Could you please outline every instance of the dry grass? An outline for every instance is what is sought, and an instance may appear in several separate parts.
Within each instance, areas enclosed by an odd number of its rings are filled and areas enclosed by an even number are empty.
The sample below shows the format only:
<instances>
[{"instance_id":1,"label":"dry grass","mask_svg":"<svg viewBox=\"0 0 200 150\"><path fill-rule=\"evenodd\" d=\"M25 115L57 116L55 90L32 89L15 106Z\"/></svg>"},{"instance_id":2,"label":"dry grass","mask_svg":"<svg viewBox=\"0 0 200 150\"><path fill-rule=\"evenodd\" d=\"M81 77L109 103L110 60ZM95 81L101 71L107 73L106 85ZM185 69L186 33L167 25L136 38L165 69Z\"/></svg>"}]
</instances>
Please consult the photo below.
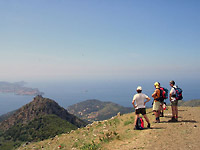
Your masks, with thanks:
<instances>
[{"instance_id":1,"label":"dry grass","mask_svg":"<svg viewBox=\"0 0 200 150\"><path fill-rule=\"evenodd\" d=\"M170 123L166 122L171 118L171 110L165 111L165 117L161 118L161 123L157 124L151 123L152 129L146 129L141 131L137 130L133 130L134 113L126 114L121 116L119 115L112 118L108 120L96 122L87 126L87 127L76 130L68 134L57 135L55 138L35 143L31 143L23 146L18 149L21 150L38 149L51 150L61 149L68 150L94 150L98 149L107 150L114 150L121 149L119 150L146 149L199 149L200 144L199 140L200 130L200 107L179 107L179 111L180 117L179 122L174 123ZM153 122L155 116L152 115L151 109L148 109L147 111L149 119ZM147 125L145 121L145 126Z\"/></svg>"}]
</instances>

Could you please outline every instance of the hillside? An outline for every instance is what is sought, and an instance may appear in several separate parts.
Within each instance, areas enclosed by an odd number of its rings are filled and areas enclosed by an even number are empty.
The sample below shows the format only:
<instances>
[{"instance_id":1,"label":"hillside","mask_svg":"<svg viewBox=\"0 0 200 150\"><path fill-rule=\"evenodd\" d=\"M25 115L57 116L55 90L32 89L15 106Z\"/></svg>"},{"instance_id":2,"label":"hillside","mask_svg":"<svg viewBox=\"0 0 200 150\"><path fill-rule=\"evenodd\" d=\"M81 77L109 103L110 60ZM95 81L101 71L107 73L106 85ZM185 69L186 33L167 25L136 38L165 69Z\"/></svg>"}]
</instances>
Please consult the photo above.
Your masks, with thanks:
<instances>
[{"instance_id":1,"label":"hillside","mask_svg":"<svg viewBox=\"0 0 200 150\"><path fill-rule=\"evenodd\" d=\"M184 101L179 101L179 106L184 106L195 107L200 106L200 100L198 99L194 99L196 100Z\"/></svg>"},{"instance_id":2,"label":"hillside","mask_svg":"<svg viewBox=\"0 0 200 150\"><path fill-rule=\"evenodd\" d=\"M50 99L46 98L44 98L41 96L36 96L33 100L33 101L27 104L19 109L12 115L6 120L0 123L0 129L2 130L6 130L17 124L21 123L22 124L26 124L30 121L41 116L46 115L52 114L56 115L62 119L66 120L71 123L78 127L84 126L85 124L83 121L73 115L71 115L68 111L61 107L54 101Z\"/></svg>"},{"instance_id":3,"label":"hillside","mask_svg":"<svg viewBox=\"0 0 200 150\"><path fill-rule=\"evenodd\" d=\"M67 109L70 113L75 115L84 120L91 122L96 121L105 120L117 115L120 111L121 114L129 113L134 111L134 109L129 107L124 107L114 103L110 102L101 102L103 101L92 99L94 100L87 100L76 104L68 107Z\"/></svg>"},{"instance_id":4,"label":"hillside","mask_svg":"<svg viewBox=\"0 0 200 150\"><path fill-rule=\"evenodd\" d=\"M200 107L179 107L179 121L175 123L169 123L168 121L171 116L171 109L165 110L165 117L161 117L161 123L157 124L156 123L151 123L151 129L137 130L133 130L134 113L125 114L121 116L116 116L109 120L101 121L94 122L86 127L73 131L67 135L67 133L57 136L53 139L50 139L39 142L21 146L18 150L40 149L51 150L55 149L72 150L86 150L90 149L95 150L99 149L106 150L123 150L142 149L153 150L167 149L178 150L176 149L185 150L191 149L194 150L198 150L200 146L199 140L200 130ZM148 109L147 114L151 122L153 122L155 117L152 113L152 109ZM147 125L145 121L145 126Z\"/></svg>"},{"instance_id":5,"label":"hillside","mask_svg":"<svg viewBox=\"0 0 200 150\"><path fill-rule=\"evenodd\" d=\"M50 99L46 98L44 98L41 96L36 96L33 100L33 101L27 104L16 111L14 113L12 112L10 117L0 123L0 149L7 150L9 150L13 148L13 147L17 147L23 142L38 141L53 137L58 134L69 132L78 128L82 127L86 125L86 123L72 114L68 113L68 111L61 107L54 101Z\"/></svg>"},{"instance_id":6,"label":"hillside","mask_svg":"<svg viewBox=\"0 0 200 150\"><path fill-rule=\"evenodd\" d=\"M0 122L1 122L8 119L8 118L14 114L17 110L15 110L10 112L9 112L0 116Z\"/></svg>"}]
</instances>

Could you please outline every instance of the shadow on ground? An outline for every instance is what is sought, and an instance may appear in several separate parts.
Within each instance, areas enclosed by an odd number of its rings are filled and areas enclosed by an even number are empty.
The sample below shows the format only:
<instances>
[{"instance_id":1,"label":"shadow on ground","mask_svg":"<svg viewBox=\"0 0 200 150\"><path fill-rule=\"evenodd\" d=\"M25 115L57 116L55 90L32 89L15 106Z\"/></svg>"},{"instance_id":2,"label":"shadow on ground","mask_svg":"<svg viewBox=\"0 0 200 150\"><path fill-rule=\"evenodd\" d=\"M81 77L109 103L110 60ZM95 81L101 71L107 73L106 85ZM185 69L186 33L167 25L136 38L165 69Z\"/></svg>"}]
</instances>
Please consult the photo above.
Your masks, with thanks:
<instances>
[{"instance_id":1,"label":"shadow on ground","mask_svg":"<svg viewBox=\"0 0 200 150\"><path fill-rule=\"evenodd\" d=\"M180 120L176 122L174 122L162 121L159 123L179 123L183 122L188 123L197 123L197 121L193 120Z\"/></svg>"}]
</instances>

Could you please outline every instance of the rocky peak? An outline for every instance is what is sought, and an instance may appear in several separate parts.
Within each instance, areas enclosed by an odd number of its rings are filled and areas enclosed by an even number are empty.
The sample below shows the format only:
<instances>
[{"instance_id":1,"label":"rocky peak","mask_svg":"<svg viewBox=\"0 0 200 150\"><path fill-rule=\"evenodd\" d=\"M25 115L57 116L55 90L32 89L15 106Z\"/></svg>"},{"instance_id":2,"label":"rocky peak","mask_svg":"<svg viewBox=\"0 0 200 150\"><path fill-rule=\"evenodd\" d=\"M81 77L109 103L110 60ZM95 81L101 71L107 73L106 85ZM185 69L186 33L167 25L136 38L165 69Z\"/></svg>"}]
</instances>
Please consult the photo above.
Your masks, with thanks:
<instances>
[{"instance_id":1,"label":"rocky peak","mask_svg":"<svg viewBox=\"0 0 200 150\"><path fill-rule=\"evenodd\" d=\"M40 95L39 95L35 97L34 96L33 101L32 101L19 109L11 116L6 120L2 122L1 121L0 127L1 129L6 130L15 125L19 123L23 124L27 124L30 121L41 116L52 114L56 115L61 118L70 122L78 127L84 126L85 124L83 121L73 115L69 114L68 111L58 105L55 101L48 98L44 98Z\"/></svg>"}]
</instances>

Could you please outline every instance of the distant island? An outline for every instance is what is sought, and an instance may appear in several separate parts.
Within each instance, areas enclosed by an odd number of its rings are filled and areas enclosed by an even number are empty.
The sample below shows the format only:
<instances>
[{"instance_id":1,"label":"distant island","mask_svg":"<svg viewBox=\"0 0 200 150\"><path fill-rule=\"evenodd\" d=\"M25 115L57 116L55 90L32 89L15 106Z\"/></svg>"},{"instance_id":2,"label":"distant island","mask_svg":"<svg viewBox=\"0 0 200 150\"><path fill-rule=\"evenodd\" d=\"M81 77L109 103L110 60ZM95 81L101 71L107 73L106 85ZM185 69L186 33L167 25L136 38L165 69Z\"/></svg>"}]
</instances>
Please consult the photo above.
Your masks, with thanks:
<instances>
[{"instance_id":1,"label":"distant island","mask_svg":"<svg viewBox=\"0 0 200 150\"><path fill-rule=\"evenodd\" d=\"M12 83L8 82L0 82L0 93L13 93L17 95L43 95L44 93L39 91L37 88L32 88L23 86L27 83L23 81L20 82L16 82Z\"/></svg>"}]
</instances>

